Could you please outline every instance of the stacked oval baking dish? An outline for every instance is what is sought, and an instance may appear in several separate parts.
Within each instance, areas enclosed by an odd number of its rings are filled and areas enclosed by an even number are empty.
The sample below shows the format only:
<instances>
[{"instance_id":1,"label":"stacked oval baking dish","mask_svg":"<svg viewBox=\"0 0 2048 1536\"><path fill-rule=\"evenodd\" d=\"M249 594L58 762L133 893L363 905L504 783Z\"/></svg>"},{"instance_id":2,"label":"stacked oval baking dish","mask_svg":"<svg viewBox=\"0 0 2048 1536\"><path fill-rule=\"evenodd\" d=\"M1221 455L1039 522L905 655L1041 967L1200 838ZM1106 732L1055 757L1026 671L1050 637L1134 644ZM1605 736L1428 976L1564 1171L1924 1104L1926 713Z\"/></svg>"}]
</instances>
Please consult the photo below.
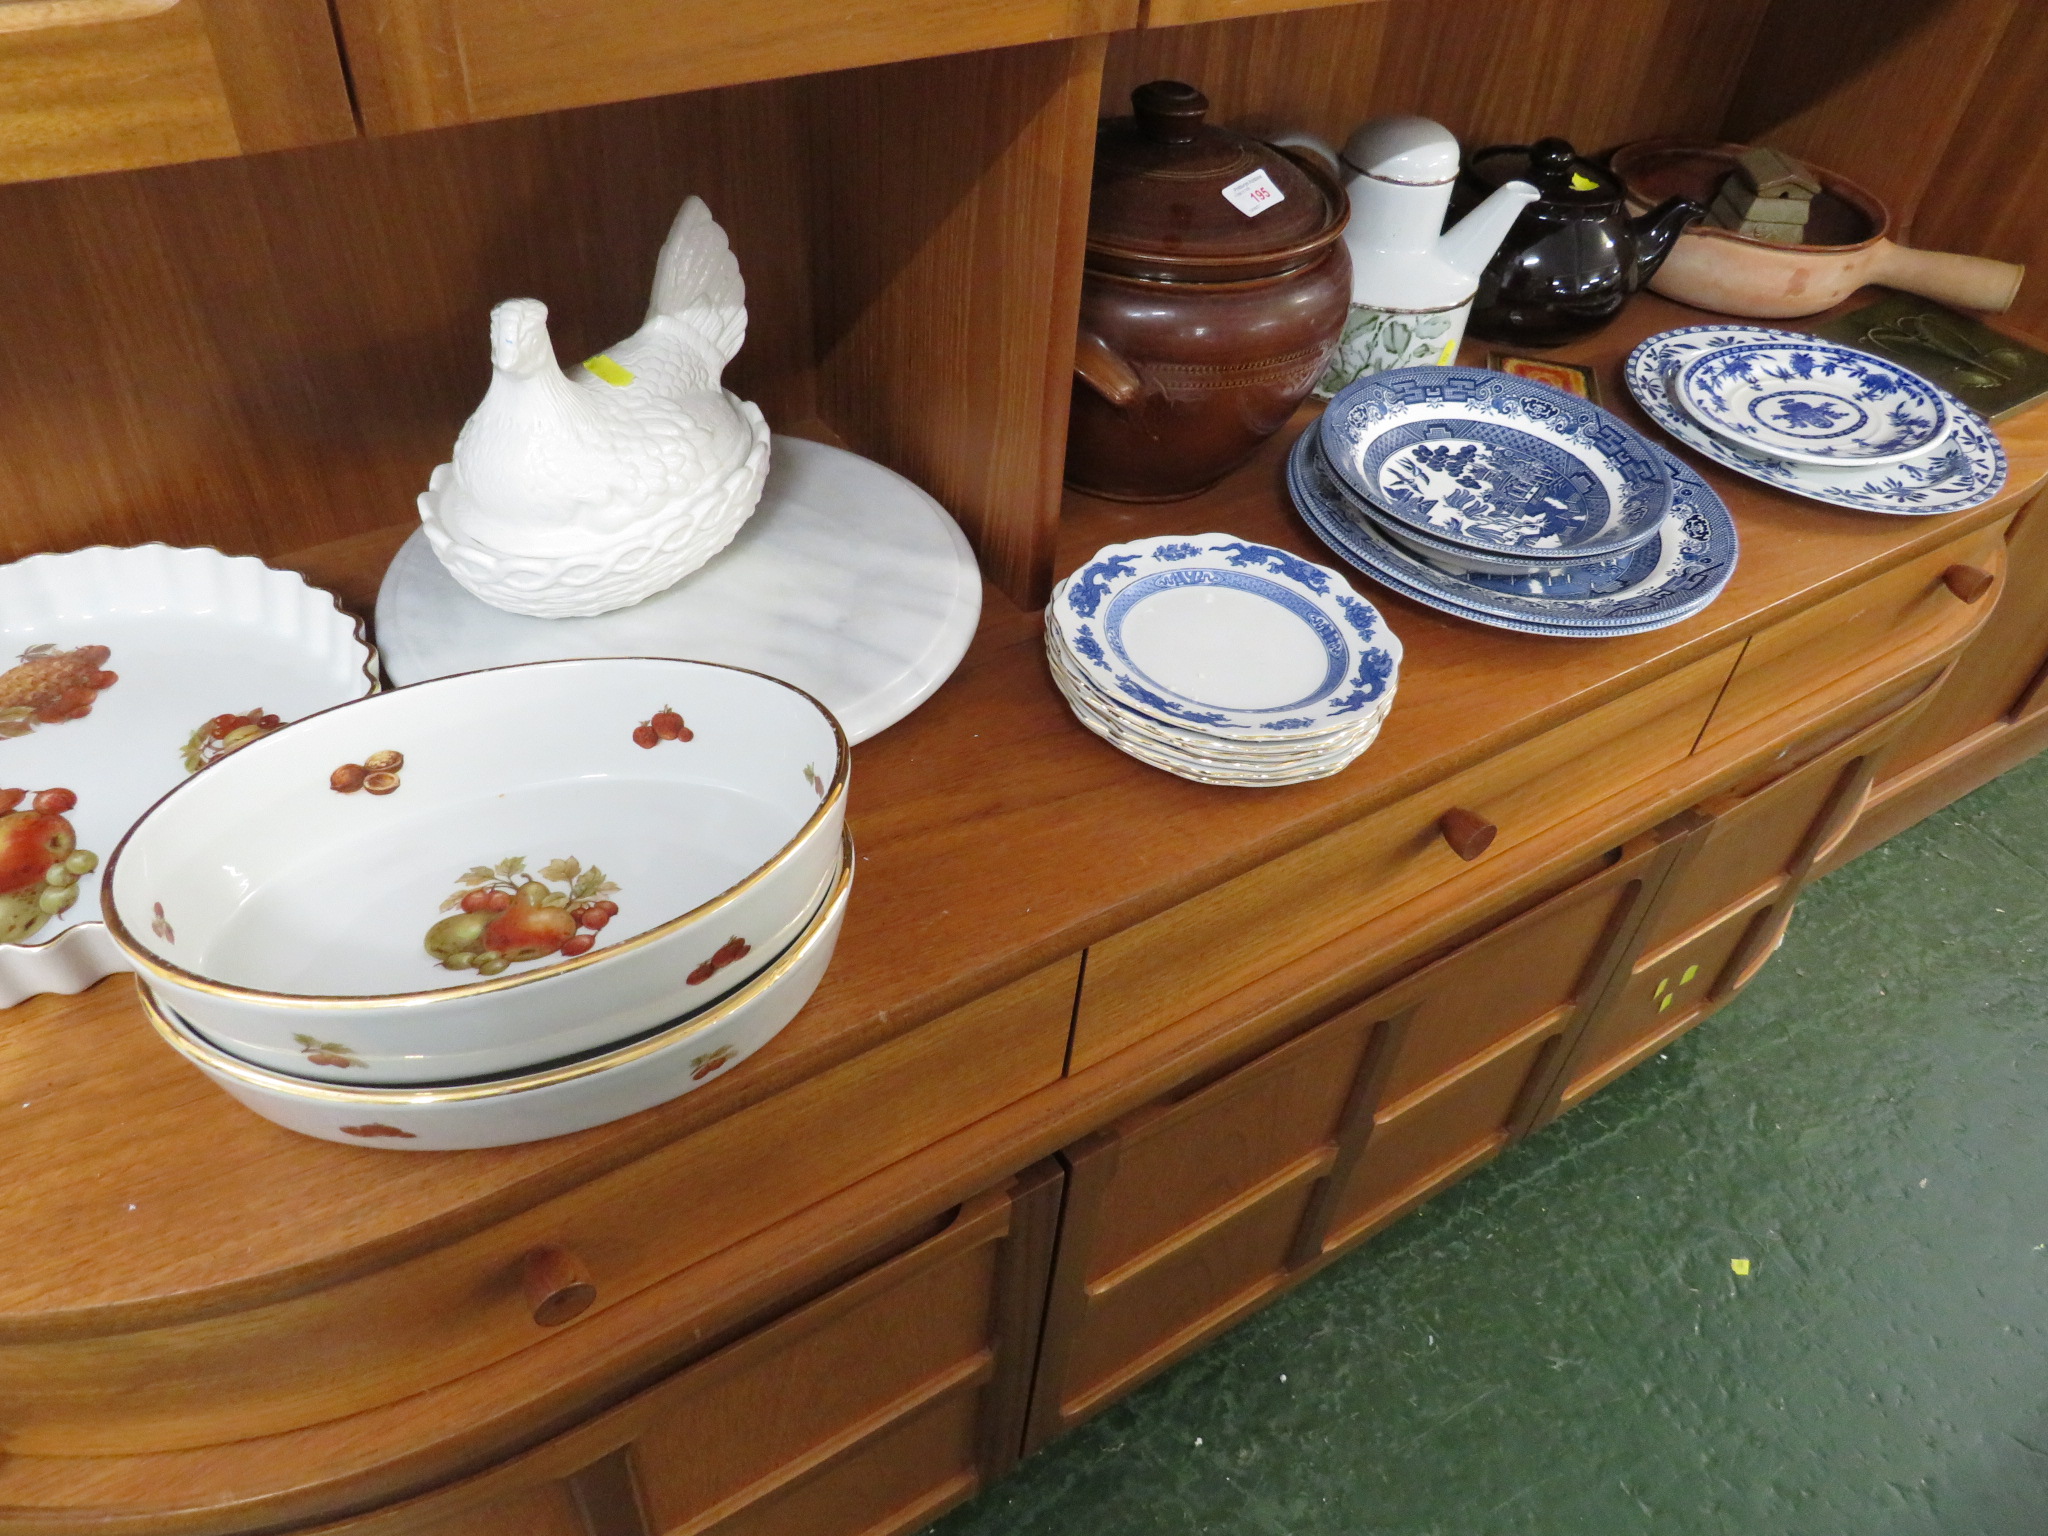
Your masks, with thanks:
<instances>
[{"instance_id":1,"label":"stacked oval baking dish","mask_svg":"<svg viewBox=\"0 0 2048 1536\"><path fill-rule=\"evenodd\" d=\"M1734 525L1714 491L1684 465L1599 406L1548 386L1483 369L1421 366L1371 375L1347 387L1296 445L1289 463L1290 492L1312 530L1351 563L1411 600L1481 623L1536 634L1598 637L1662 628L1696 614L1723 590L1736 562Z\"/></svg>"},{"instance_id":2,"label":"stacked oval baking dish","mask_svg":"<svg viewBox=\"0 0 2048 1536\"><path fill-rule=\"evenodd\" d=\"M177 787L138 822L111 859L101 891L107 926L141 976L155 1027L174 1048L257 1113L323 1139L412 1150L488 1146L563 1134L653 1106L715 1077L756 1051L802 1007L828 964L847 902L853 866L843 829L848 748L831 714L802 691L760 674L706 663L646 658L550 662L458 675L328 710L252 743Z\"/></svg>"},{"instance_id":3,"label":"stacked oval baking dish","mask_svg":"<svg viewBox=\"0 0 2048 1536\"><path fill-rule=\"evenodd\" d=\"M1393 701L1402 648L1379 614L1338 573L1275 547L1212 532L1156 538L1105 547L1056 588L1046 611L1046 644L1052 677L1078 720L1098 736L1149 765L1197 782L1244 787L1278 787L1329 776L1349 765L1371 745Z\"/></svg>"}]
</instances>

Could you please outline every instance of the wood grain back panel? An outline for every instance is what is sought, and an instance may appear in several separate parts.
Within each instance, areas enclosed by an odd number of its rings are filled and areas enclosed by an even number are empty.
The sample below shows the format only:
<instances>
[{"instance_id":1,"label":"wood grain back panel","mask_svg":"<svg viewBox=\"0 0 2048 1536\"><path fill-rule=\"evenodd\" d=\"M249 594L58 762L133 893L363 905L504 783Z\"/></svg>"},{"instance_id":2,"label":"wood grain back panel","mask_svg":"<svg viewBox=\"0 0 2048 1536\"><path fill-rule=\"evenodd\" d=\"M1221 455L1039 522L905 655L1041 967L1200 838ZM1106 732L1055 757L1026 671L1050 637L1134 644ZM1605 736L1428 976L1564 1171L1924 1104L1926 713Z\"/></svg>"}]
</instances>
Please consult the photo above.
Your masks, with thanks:
<instances>
[{"instance_id":1,"label":"wood grain back panel","mask_svg":"<svg viewBox=\"0 0 2048 1536\"><path fill-rule=\"evenodd\" d=\"M1727 113L1723 136L1739 142L1766 142L1848 176L1887 199L1903 239L1965 112L1973 111L1972 94L2015 10L2039 9L2009 0L1772 0ZM1987 255L1972 241L1954 248ZM2039 140L2039 133L2020 133L2018 138ZM2044 82L2036 78L2036 103Z\"/></svg>"},{"instance_id":2,"label":"wood grain back panel","mask_svg":"<svg viewBox=\"0 0 2048 1536\"><path fill-rule=\"evenodd\" d=\"M1706 133L1717 127L1766 0L1394 0L1150 30L1113 38L1104 83L1103 112L1127 114L1132 86L1162 76L1189 80L1210 96L1215 117L1261 132L1303 128L1339 142L1359 122L1378 115L1414 113L1439 119L1471 147L1562 133L1588 152L1628 138L1667 133Z\"/></svg>"},{"instance_id":3,"label":"wood grain back panel","mask_svg":"<svg viewBox=\"0 0 2048 1536\"><path fill-rule=\"evenodd\" d=\"M781 424L810 415L810 322L803 200L788 195L798 158L795 117L774 85L408 137L0 190L0 506L0 559L100 542L167 541L265 555L414 518L413 501L488 384L487 311L500 299L527 294L548 302L558 353L572 362L628 334L641 320L657 248L684 194L701 193L730 233L748 283L751 334L727 381Z\"/></svg>"},{"instance_id":4,"label":"wood grain back panel","mask_svg":"<svg viewBox=\"0 0 2048 1536\"><path fill-rule=\"evenodd\" d=\"M2048 7L2029 3L2014 8L2010 23L1993 50L1920 202L1912 227L1915 243L2029 264L2037 270L2023 286L2009 318L2036 333L2048 329L2048 224L2040 205L2041 188L2048 185L2048 134L2041 131L2042 104L2048 97Z\"/></svg>"},{"instance_id":5,"label":"wood grain back panel","mask_svg":"<svg viewBox=\"0 0 2048 1536\"><path fill-rule=\"evenodd\" d=\"M986 576L1024 606L1040 605L1051 582L1103 43L1086 40L840 73L808 83L820 415L853 447L915 479L952 511L974 540Z\"/></svg>"}]
</instances>

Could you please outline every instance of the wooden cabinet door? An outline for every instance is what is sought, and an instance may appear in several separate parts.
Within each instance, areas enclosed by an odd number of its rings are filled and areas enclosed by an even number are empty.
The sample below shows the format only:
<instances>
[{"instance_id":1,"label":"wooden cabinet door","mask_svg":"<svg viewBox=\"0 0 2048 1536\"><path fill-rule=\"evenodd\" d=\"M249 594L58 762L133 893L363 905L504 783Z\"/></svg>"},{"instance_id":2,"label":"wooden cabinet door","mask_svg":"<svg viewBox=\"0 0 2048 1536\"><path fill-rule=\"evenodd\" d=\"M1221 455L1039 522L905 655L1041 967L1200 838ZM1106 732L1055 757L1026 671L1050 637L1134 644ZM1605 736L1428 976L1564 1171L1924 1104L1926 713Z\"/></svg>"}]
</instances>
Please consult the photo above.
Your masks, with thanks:
<instances>
[{"instance_id":1,"label":"wooden cabinet door","mask_svg":"<svg viewBox=\"0 0 2048 1536\"><path fill-rule=\"evenodd\" d=\"M0 181L24 181L270 150L352 137L357 132L332 23L324 0L8 0L0 5Z\"/></svg>"},{"instance_id":2,"label":"wooden cabinet door","mask_svg":"<svg viewBox=\"0 0 2048 1536\"><path fill-rule=\"evenodd\" d=\"M1064 39L1136 26L1137 0L767 0L418 0L334 0L365 125L371 133L389 133L913 59Z\"/></svg>"},{"instance_id":3,"label":"wooden cabinet door","mask_svg":"<svg viewBox=\"0 0 2048 1536\"><path fill-rule=\"evenodd\" d=\"M1682 835L1664 882L1654 896L1631 960L1617 968L1604 993L1574 1031L1538 1120L1574 1106L1703 1020L1751 979L1781 940L1797 897L1818 863L1848 835L1866 800L1876 769L1915 713L1910 701L1839 740L1823 736L1792 746L1764 774L1679 819L1671 828Z\"/></svg>"},{"instance_id":4,"label":"wooden cabinet door","mask_svg":"<svg viewBox=\"0 0 2048 1536\"><path fill-rule=\"evenodd\" d=\"M1007 1469L1018 1458L1061 1195L1061 1169L1049 1161L966 1203L936 1232L580 1426L492 1470L398 1506L319 1529L334 1536L761 1536L885 1536L915 1530Z\"/></svg>"},{"instance_id":5,"label":"wooden cabinet door","mask_svg":"<svg viewBox=\"0 0 2048 1536\"><path fill-rule=\"evenodd\" d=\"M1514 1133L1523 1090L1632 936L1643 898L1672 850L1654 836L1632 846L1608 868L1380 993L1214 1080L1142 1110L1068 1150L1068 1192L1027 1439L1034 1446L1078 1422L1256 1308L1322 1261L1485 1160Z\"/></svg>"}]
</instances>

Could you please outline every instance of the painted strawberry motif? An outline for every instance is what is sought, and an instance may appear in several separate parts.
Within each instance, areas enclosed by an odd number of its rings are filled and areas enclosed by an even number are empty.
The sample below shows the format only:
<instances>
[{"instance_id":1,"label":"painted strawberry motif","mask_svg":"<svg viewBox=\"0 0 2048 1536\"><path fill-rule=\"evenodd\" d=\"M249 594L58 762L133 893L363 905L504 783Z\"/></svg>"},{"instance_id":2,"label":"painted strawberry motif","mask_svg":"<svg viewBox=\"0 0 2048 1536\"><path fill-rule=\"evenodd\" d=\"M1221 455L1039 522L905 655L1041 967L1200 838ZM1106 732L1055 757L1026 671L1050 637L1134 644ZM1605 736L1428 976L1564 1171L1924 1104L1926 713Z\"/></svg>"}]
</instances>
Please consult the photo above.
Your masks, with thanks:
<instances>
[{"instance_id":1,"label":"painted strawberry motif","mask_svg":"<svg viewBox=\"0 0 2048 1536\"><path fill-rule=\"evenodd\" d=\"M357 1068L367 1066L349 1047L342 1043L318 1040L311 1036L299 1032L294 1038L309 1063L336 1068Z\"/></svg>"},{"instance_id":2,"label":"painted strawberry motif","mask_svg":"<svg viewBox=\"0 0 2048 1536\"><path fill-rule=\"evenodd\" d=\"M689 728L681 715L671 707L666 705L640 724L632 731L632 740L644 749L651 749L663 742L687 742L694 739L694 731Z\"/></svg>"},{"instance_id":3,"label":"painted strawberry motif","mask_svg":"<svg viewBox=\"0 0 2048 1536\"><path fill-rule=\"evenodd\" d=\"M693 1081L701 1081L719 1071L729 1064L736 1054L736 1048L726 1044L713 1051L701 1054L693 1058L691 1064L691 1077Z\"/></svg>"},{"instance_id":4,"label":"painted strawberry motif","mask_svg":"<svg viewBox=\"0 0 2048 1536\"><path fill-rule=\"evenodd\" d=\"M720 970L751 953L753 946L740 936L734 936L690 972L686 979L687 985L698 985L707 981Z\"/></svg>"},{"instance_id":5,"label":"painted strawberry motif","mask_svg":"<svg viewBox=\"0 0 2048 1536\"><path fill-rule=\"evenodd\" d=\"M247 744L280 728L284 722L278 715L265 711L260 705L251 711L241 714L224 713L210 719L193 732L183 749L183 760L188 772L195 772Z\"/></svg>"}]
</instances>

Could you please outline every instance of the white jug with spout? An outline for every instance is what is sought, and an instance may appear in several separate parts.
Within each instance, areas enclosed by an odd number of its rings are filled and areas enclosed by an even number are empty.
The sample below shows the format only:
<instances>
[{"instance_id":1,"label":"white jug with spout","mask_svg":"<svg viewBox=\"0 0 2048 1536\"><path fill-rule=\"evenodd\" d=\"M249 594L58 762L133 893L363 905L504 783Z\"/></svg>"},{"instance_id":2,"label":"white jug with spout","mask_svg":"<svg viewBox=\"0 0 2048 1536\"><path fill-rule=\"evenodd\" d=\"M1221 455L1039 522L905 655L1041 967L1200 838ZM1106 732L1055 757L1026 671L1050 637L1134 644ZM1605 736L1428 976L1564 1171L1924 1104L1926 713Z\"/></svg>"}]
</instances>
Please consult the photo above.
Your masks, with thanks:
<instances>
[{"instance_id":1,"label":"white jug with spout","mask_svg":"<svg viewBox=\"0 0 2048 1536\"><path fill-rule=\"evenodd\" d=\"M1363 375L1418 364L1448 364L1455 360L1482 272L1524 207L1539 197L1536 187L1521 181L1506 182L1451 230L1442 229L1461 159L1456 138L1439 124L1418 116L1369 121L1352 134L1340 156L1309 134L1286 135L1273 142L1312 150L1331 162L1350 197L1351 217L1344 237L1352 259L1352 306L1337 350L1316 392L1326 398Z\"/></svg>"}]
</instances>

